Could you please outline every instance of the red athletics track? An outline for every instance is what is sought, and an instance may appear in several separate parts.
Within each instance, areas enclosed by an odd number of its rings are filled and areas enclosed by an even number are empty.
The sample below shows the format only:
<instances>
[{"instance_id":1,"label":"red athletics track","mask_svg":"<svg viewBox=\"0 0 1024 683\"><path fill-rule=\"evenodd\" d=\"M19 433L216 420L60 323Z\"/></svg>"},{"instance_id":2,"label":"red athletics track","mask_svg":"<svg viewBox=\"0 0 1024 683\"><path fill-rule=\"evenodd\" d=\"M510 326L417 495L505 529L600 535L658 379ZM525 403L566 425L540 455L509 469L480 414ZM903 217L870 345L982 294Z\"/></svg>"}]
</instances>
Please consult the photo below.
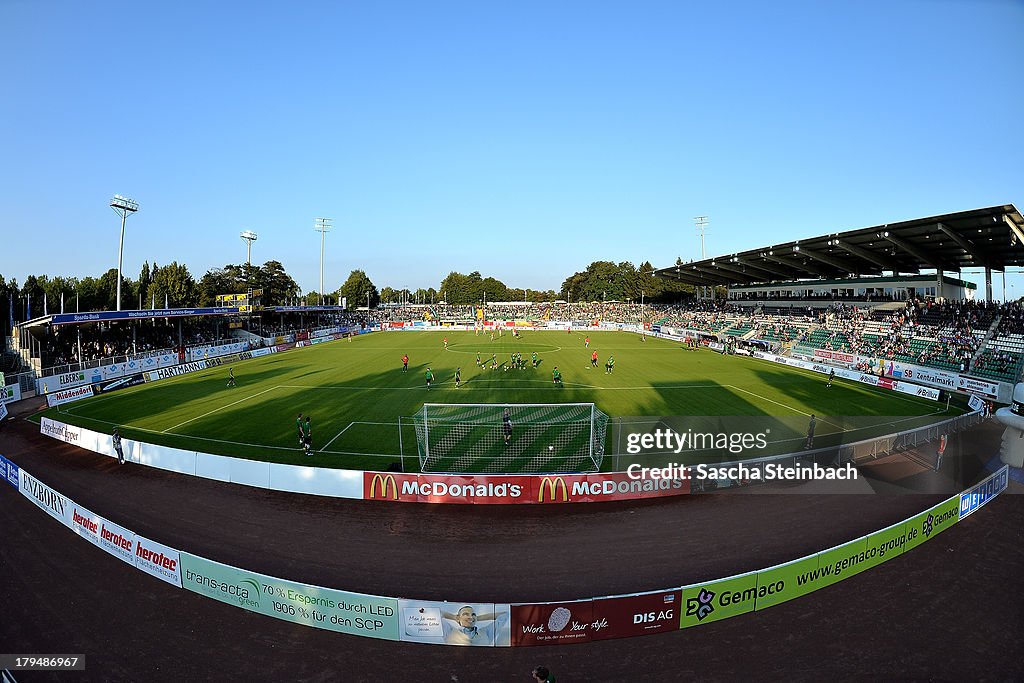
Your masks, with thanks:
<instances>
[{"instance_id":1,"label":"red athletics track","mask_svg":"<svg viewBox=\"0 0 1024 683\"><path fill-rule=\"evenodd\" d=\"M86 673L47 674L16 672L16 680L168 680L529 681L529 669L541 662L554 670L560 681L649 681L747 679L823 679L1007 680L1022 670L1017 651L1024 614L1019 570L1024 564L1024 502L1010 492L921 547L831 587L762 612L663 635L565 646L487 649L415 645L339 635L252 614L167 585L128 566L70 533L7 485L0 487L0 583L5 597L0 622L0 650L15 653L75 652L87 655ZM301 582L392 596L491 602L568 599L668 587L731 575L793 559L878 529L927 508L949 494L857 495L704 495L633 503L563 506L440 506L340 500L280 493L194 478L116 462L38 435L34 424L18 421L0 431L0 453L87 508L150 538L215 560ZM989 424L966 440L988 455L998 448L998 428ZM892 461L878 469L883 478L906 478L908 468ZM931 490L951 486L942 476L912 475ZM973 475L980 459L967 455L958 469Z\"/></svg>"}]
</instances>

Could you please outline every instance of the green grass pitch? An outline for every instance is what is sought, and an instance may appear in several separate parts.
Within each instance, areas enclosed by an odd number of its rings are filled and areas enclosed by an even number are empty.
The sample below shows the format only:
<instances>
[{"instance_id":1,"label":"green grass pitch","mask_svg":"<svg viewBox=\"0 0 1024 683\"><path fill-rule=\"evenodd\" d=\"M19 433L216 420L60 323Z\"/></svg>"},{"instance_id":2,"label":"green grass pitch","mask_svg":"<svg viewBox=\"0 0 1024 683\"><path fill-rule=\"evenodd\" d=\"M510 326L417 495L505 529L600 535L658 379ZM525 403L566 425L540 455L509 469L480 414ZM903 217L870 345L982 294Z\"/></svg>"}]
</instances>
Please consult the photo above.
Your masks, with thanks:
<instances>
[{"instance_id":1,"label":"green grass pitch","mask_svg":"<svg viewBox=\"0 0 1024 683\"><path fill-rule=\"evenodd\" d=\"M619 332L590 332L590 349L584 348L584 333L559 331L525 331L520 338L456 331L375 333L294 350L155 382L50 409L43 415L107 433L117 424L125 437L182 449L282 463L382 470L400 461L406 472L418 469L415 434L410 417L426 403L530 403L593 402L609 416L781 416L805 425L810 413L818 415L821 444L839 427L824 416L874 416L912 427L961 412L934 402L840 380L826 390L824 376L746 357L726 357L708 350L685 350L680 343ZM314 457L305 457L299 447L295 422L299 412L312 417ZM504 370L512 352L524 353L527 369ZM788 444L779 443L783 453L799 450L801 434L789 434ZM614 374L605 374L604 363L610 353L616 358ZM609 428L606 453L616 453L614 429ZM425 371L430 367L435 379L430 391L425 388ZM552 368L561 370L564 386L553 385ZM233 367L238 386L227 387L228 367ZM462 369L462 386L456 389L453 376L457 367ZM401 355L410 356L409 372L402 372ZM531 353L538 352L540 368L530 367ZM590 352L599 353L598 368L591 368ZM498 370L489 369L491 354L497 354ZM478 351L488 368L475 365ZM614 459L606 457L603 469L610 469Z\"/></svg>"}]
</instances>

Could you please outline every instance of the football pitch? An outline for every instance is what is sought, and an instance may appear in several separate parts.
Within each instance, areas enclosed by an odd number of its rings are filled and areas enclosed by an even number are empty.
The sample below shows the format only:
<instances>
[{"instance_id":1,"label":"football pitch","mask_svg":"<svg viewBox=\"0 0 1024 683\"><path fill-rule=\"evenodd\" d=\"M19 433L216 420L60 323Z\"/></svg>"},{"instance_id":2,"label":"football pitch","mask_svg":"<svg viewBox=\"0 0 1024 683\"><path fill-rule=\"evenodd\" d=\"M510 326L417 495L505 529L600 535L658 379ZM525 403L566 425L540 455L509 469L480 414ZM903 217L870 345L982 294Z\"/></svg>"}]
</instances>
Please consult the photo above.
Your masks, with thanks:
<instances>
[{"instance_id":1,"label":"football pitch","mask_svg":"<svg viewBox=\"0 0 1024 683\"><path fill-rule=\"evenodd\" d=\"M828 390L822 375L751 358L684 349L680 343L623 332L590 332L590 349L584 346L585 332L524 331L519 338L459 331L373 333L293 350L158 381L50 409L42 415L106 433L118 425L124 437L181 449L274 462L337 468L384 470L397 465L410 472L420 468L412 416L426 403L593 403L614 420L650 416L778 416L795 425L786 433L777 433L774 452L794 452L802 448L802 430L811 414L817 415L819 443L859 440L842 434L842 420L829 416L864 416L890 428L875 433L888 433L951 417L963 411L955 407L839 379ZM305 456L299 446L296 423L298 413L311 418L314 456ZM609 425L605 454L621 453L621 441ZM526 368L510 368L510 355L522 353ZM529 462L512 463L502 471L527 470ZM615 358L614 371L608 375L604 365L610 354ZM564 383L553 384L552 370L557 366ZM435 379L427 390L425 375L429 367ZM228 387L228 368L234 371L236 386ZM402 371L402 354L409 354L408 372ZM460 367L462 383L457 389L453 376ZM591 367L591 352L598 352L598 367ZM532 353L538 354L539 367L532 367ZM613 459L605 456L603 469L609 469ZM493 354L498 368L490 369Z\"/></svg>"}]
</instances>

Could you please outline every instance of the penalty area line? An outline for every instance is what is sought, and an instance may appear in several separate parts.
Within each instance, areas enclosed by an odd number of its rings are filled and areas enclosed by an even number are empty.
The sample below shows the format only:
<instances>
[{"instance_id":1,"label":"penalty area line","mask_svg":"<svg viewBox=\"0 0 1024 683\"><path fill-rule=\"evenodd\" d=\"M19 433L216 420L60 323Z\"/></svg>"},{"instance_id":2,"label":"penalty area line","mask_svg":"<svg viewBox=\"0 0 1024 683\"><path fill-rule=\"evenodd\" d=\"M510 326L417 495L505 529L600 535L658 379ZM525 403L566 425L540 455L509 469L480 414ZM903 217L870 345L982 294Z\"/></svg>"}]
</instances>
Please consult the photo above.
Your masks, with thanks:
<instances>
[{"instance_id":1,"label":"penalty area line","mask_svg":"<svg viewBox=\"0 0 1024 683\"><path fill-rule=\"evenodd\" d=\"M334 438L333 438L322 447L319 452L325 451L327 447L331 445L334 441L355 424L355 422L350 422L347 426L336 434Z\"/></svg>"}]
</instances>

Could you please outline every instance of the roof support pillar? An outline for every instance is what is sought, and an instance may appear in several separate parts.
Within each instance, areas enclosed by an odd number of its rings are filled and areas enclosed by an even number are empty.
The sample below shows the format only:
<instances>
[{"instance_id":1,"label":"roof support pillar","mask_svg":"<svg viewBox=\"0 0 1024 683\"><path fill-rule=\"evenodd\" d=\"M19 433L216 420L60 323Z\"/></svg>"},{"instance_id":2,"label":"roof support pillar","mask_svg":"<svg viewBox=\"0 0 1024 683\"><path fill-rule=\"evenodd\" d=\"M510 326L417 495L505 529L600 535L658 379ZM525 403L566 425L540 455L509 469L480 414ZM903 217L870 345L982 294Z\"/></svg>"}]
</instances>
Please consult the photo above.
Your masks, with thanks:
<instances>
[{"instance_id":1,"label":"roof support pillar","mask_svg":"<svg viewBox=\"0 0 1024 683\"><path fill-rule=\"evenodd\" d=\"M992 281L991 268L986 264L985 271L985 282L986 302L992 302Z\"/></svg>"}]
</instances>

